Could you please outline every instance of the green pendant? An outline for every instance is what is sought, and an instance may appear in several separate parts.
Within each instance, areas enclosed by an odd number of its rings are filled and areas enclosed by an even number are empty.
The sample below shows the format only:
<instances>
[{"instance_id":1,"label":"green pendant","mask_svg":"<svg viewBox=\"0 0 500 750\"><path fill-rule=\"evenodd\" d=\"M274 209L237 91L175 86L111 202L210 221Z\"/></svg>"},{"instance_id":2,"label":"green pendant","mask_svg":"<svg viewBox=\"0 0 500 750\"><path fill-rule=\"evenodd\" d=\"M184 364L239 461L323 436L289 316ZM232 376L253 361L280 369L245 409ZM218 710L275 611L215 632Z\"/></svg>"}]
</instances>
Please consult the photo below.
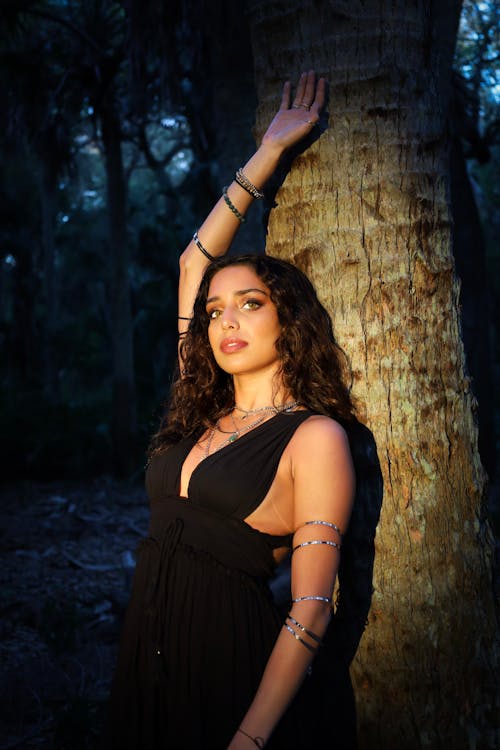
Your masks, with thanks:
<instances>
[{"instance_id":1,"label":"green pendant","mask_svg":"<svg viewBox=\"0 0 500 750\"><path fill-rule=\"evenodd\" d=\"M231 435L229 439L228 438L228 442L232 443L233 442L237 439L237 435L236 433L232 435Z\"/></svg>"}]
</instances>

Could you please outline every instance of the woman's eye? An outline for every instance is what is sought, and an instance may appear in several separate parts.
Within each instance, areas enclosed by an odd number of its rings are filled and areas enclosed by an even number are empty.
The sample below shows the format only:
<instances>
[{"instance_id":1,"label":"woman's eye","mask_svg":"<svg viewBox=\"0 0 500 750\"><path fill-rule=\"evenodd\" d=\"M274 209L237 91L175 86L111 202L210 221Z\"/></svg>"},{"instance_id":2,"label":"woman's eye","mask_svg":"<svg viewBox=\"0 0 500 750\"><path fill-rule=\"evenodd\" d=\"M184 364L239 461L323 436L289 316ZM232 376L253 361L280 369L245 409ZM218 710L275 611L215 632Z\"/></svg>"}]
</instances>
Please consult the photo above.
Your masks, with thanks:
<instances>
[{"instance_id":1,"label":"woman's eye","mask_svg":"<svg viewBox=\"0 0 500 750\"><path fill-rule=\"evenodd\" d=\"M250 300L246 300L242 307L246 309L254 310L259 308L263 305L262 304L261 302L255 299L248 299Z\"/></svg>"},{"instance_id":2,"label":"woman's eye","mask_svg":"<svg viewBox=\"0 0 500 750\"><path fill-rule=\"evenodd\" d=\"M208 315L210 319L216 319L221 313L221 311L217 309L213 309L208 311Z\"/></svg>"}]
</instances>

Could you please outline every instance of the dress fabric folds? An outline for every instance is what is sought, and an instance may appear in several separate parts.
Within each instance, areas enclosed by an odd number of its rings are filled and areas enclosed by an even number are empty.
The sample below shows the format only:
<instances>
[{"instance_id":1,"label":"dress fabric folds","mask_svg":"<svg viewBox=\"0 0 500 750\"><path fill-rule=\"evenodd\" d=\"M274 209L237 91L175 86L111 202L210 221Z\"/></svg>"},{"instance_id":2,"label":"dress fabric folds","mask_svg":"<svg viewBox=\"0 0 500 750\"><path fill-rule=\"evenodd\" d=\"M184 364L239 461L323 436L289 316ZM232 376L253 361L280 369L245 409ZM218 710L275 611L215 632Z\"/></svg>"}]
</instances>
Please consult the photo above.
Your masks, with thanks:
<instances>
[{"instance_id":1,"label":"dress fabric folds","mask_svg":"<svg viewBox=\"0 0 500 750\"><path fill-rule=\"evenodd\" d=\"M244 520L263 500L276 473L280 457L297 427L311 415L307 411L279 414L203 460L192 473L188 499L178 495L182 465L195 440L185 440L153 458L148 469L146 483L151 505L151 518L148 536L139 543L130 601L124 624L110 700L105 747L124 750L225 750L252 701L284 618L275 605L268 585L275 569L273 549L290 545L290 537L274 537L252 528ZM307 684L287 711L266 748L310 749L310 707L316 702Z\"/></svg>"}]
</instances>

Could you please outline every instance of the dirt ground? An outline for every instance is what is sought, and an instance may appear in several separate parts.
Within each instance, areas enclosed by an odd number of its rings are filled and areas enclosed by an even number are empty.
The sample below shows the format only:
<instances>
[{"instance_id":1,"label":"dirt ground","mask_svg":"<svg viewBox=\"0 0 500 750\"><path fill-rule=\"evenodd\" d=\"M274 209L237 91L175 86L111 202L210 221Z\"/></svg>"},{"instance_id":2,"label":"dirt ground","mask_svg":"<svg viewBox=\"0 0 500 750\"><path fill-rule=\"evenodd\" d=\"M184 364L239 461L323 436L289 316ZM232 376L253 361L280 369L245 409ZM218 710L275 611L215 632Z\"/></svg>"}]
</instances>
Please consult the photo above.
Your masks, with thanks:
<instances>
[{"instance_id":1,"label":"dirt ground","mask_svg":"<svg viewBox=\"0 0 500 750\"><path fill-rule=\"evenodd\" d=\"M142 487L101 479L89 484L61 482L49 484L21 483L0 489L0 750L40 748L46 750L97 750L115 658L120 626L128 599L134 564L134 554L139 538L146 533L148 514L146 495ZM497 490L492 496L492 516L498 534L500 524L500 494Z\"/></svg>"},{"instance_id":2,"label":"dirt ground","mask_svg":"<svg viewBox=\"0 0 500 750\"><path fill-rule=\"evenodd\" d=\"M3 488L0 493L1 538L0 567L0 748L4 750L36 748L66 750L97 749L113 669L120 626L127 600L134 564L134 553L138 540L146 532L148 512L144 488L102 479L88 484L54 483L46 485L27 482Z\"/></svg>"}]
</instances>

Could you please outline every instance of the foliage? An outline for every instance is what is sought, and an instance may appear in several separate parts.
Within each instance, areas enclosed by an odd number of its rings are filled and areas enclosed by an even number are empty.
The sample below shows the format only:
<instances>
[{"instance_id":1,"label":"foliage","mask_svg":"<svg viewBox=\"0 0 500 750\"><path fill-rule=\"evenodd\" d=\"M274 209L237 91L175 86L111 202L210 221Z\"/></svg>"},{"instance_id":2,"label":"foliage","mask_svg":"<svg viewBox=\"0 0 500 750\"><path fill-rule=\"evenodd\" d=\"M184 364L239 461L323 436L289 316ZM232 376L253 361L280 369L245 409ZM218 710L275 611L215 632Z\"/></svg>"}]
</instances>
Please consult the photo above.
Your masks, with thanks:
<instances>
[{"instance_id":1,"label":"foliage","mask_svg":"<svg viewBox=\"0 0 500 750\"><path fill-rule=\"evenodd\" d=\"M0 344L2 352L2 433L11 476L74 476L110 470L111 356L110 257L103 144L97 109L112 101L120 115L123 162L128 186L127 237L132 257L129 269L141 438L136 464L140 467L154 408L165 397L176 352L175 318L176 256L195 221L191 206L192 182L186 179L192 164L191 126L180 105L176 110L159 94L161 59L140 70L140 81L147 96L136 97L138 77L128 45L135 35L127 3L116 2L35 2L11 0L1 11L4 23L0 51L2 59L1 81L8 92L0 145L4 167L1 188ZM50 387L50 369L54 372L55 388Z\"/></svg>"},{"instance_id":2,"label":"foliage","mask_svg":"<svg viewBox=\"0 0 500 750\"><path fill-rule=\"evenodd\" d=\"M482 297L463 306L477 310L483 303L488 317L482 323L486 332L485 339L491 352L489 365L493 371L488 383L488 363L483 361L481 371L473 373L476 387L482 379L485 384L479 398L480 416L480 442L481 438L481 423L491 422L491 430L483 432L482 454L490 453L491 459L485 462L493 482L495 473L495 439L497 457L500 450L500 391L494 392L494 386L500 366L500 330L498 326L498 309L500 301L500 191L498 187L498 176L500 169L500 7L496 0L464 0L455 54L455 89L453 119L453 130L460 139L479 214L482 236L473 248L464 248L466 255L475 257L476 265L485 264L480 270L484 275L483 287L480 291ZM492 500L490 509L498 524L499 511L498 503ZM481 239L484 243L484 259L481 258ZM469 279L465 277L462 289L466 288ZM498 493L492 492L492 498Z\"/></svg>"},{"instance_id":3,"label":"foliage","mask_svg":"<svg viewBox=\"0 0 500 750\"><path fill-rule=\"evenodd\" d=\"M112 102L119 115L122 156L127 185L126 234L130 252L129 279L133 319L135 375L139 416L138 469L161 402L167 393L176 351L174 316L178 252L212 201L216 169L209 112L214 96L205 54L206 38L215 30L201 27L201 0L173 4L132 0L87 2L79 0L7 0L0 10L0 81L5 94L5 106L0 113L2 173L0 180L0 333L3 455L8 456L7 475L41 477L86 475L109 470L112 385L111 264L104 150L99 110ZM455 63L462 74L461 89L472 175L483 214L491 269L498 270L499 198L495 180L498 158L498 9L494 2L476 3L465 1Z\"/></svg>"},{"instance_id":4,"label":"foliage","mask_svg":"<svg viewBox=\"0 0 500 750\"><path fill-rule=\"evenodd\" d=\"M500 7L496 0L477 1L465 0L456 46L455 67L457 74L456 97L458 104L454 124L465 145L465 152L482 222L485 237L487 262L496 295L500 295L500 191L498 187L498 176L500 169Z\"/></svg>"}]
</instances>

